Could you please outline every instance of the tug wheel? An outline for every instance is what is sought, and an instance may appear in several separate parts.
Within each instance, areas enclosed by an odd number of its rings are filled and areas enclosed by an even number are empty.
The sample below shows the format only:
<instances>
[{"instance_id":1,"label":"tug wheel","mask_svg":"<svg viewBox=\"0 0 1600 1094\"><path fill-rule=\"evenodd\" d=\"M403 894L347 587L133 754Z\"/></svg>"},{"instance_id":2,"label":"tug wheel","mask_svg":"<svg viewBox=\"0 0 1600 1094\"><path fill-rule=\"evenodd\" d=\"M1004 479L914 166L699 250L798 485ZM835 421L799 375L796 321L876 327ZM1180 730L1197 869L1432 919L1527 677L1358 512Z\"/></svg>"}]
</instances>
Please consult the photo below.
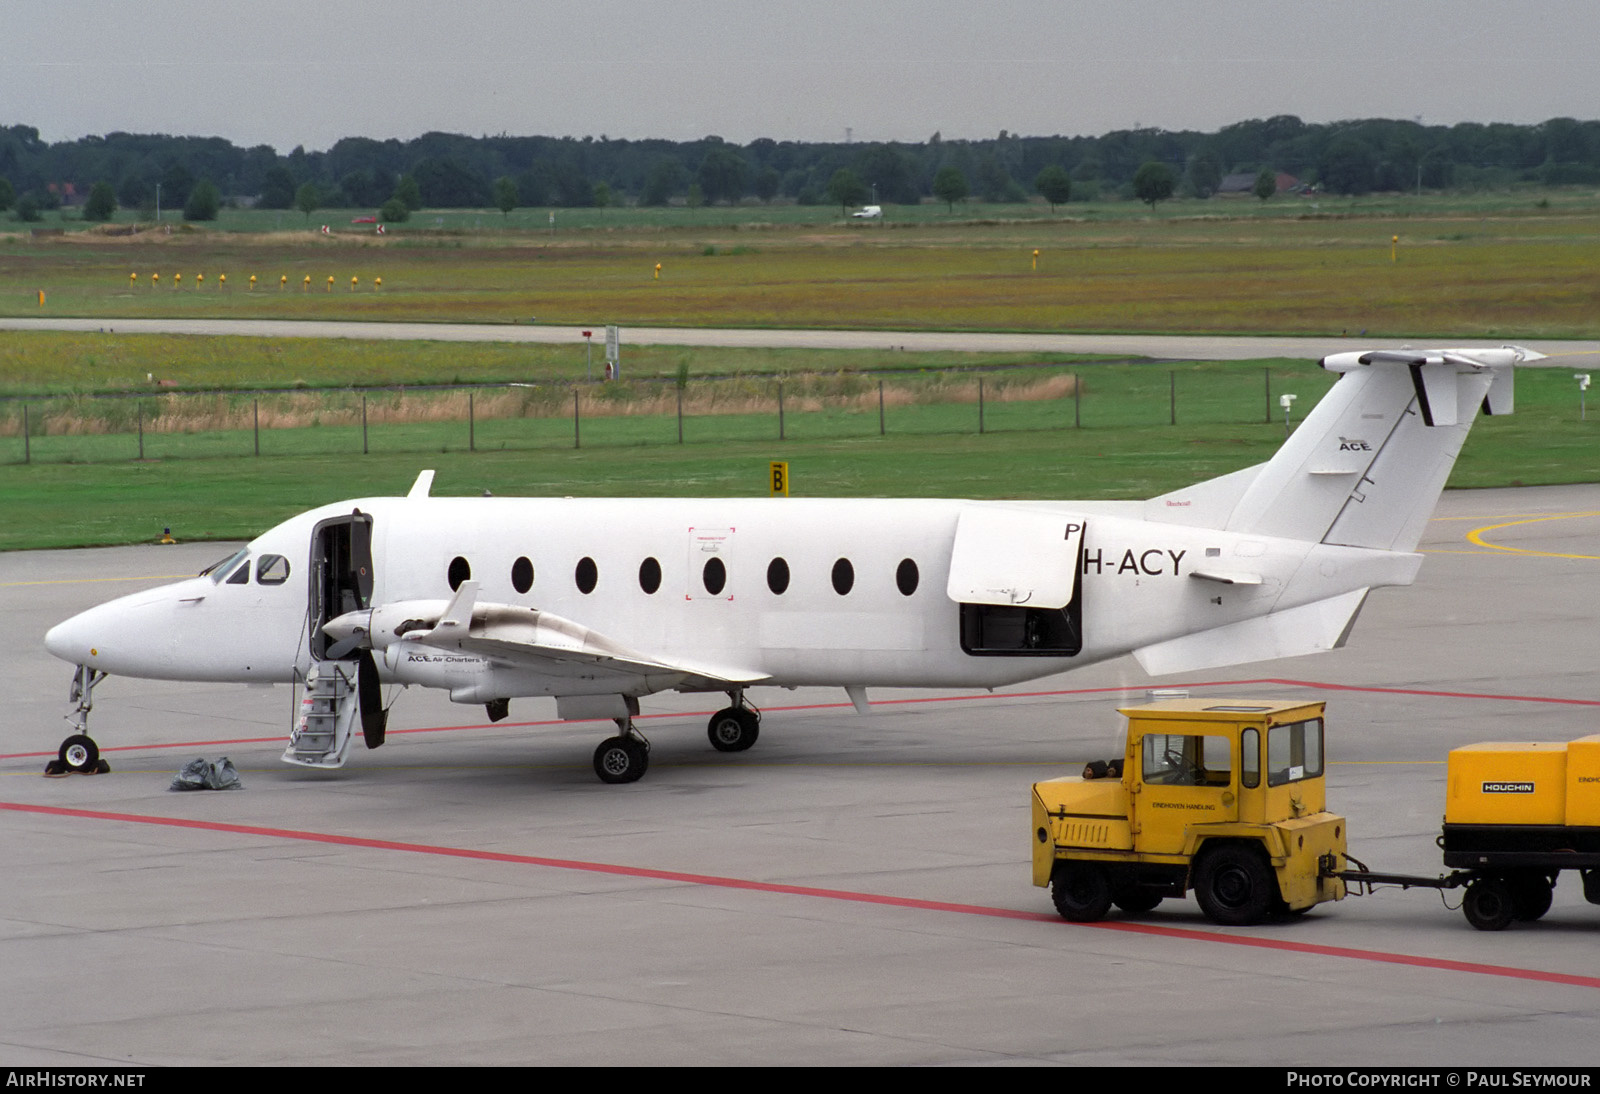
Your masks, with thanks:
<instances>
[{"instance_id":1,"label":"tug wheel","mask_svg":"<svg viewBox=\"0 0 1600 1094\"><path fill-rule=\"evenodd\" d=\"M1235 926L1259 923L1267 918L1279 897L1276 881L1269 864L1257 849L1238 845L1224 845L1206 854L1196 870L1195 893L1205 915L1214 923Z\"/></svg>"},{"instance_id":2,"label":"tug wheel","mask_svg":"<svg viewBox=\"0 0 1600 1094\"><path fill-rule=\"evenodd\" d=\"M1113 892L1109 876L1102 866L1089 862L1060 862L1055 867L1052 875L1051 894L1055 906L1061 917L1074 922L1095 922L1105 917L1113 901Z\"/></svg>"}]
</instances>

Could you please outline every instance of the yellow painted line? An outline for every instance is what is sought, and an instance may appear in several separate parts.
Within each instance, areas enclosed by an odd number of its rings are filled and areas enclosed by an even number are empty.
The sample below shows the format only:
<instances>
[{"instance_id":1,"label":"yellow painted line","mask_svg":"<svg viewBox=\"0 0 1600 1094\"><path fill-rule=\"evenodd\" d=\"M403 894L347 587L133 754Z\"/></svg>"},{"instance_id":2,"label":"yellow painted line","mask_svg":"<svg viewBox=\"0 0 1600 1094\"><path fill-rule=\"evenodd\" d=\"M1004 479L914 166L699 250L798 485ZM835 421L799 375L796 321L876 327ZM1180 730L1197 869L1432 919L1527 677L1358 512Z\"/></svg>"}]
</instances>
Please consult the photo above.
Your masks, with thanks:
<instances>
[{"instance_id":1,"label":"yellow painted line","mask_svg":"<svg viewBox=\"0 0 1600 1094\"><path fill-rule=\"evenodd\" d=\"M1553 514L1545 513L1521 513L1488 515L1482 514L1461 516L1433 517L1429 519L1436 522L1461 521L1502 520L1513 521L1522 520L1561 519L1600 516L1600 512L1592 511L1579 511Z\"/></svg>"},{"instance_id":2,"label":"yellow painted line","mask_svg":"<svg viewBox=\"0 0 1600 1094\"><path fill-rule=\"evenodd\" d=\"M1501 529L1548 521L1600 517L1600 511L1591 511L1528 517L1476 528L1467 534L1466 539L1475 545L1497 551L1533 556L1600 561L1600 556L1555 552L1498 545L1485 541L1484 536Z\"/></svg>"},{"instance_id":3,"label":"yellow painted line","mask_svg":"<svg viewBox=\"0 0 1600 1094\"><path fill-rule=\"evenodd\" d=\"M78 584L91 584L117 582L168 581L184 580L197 575L191 574L183 575L150 575L135 577L109 577L78 579L61 579L9 582L0 583L0 588L34 586Z\"/></svg>"}]
</instances>

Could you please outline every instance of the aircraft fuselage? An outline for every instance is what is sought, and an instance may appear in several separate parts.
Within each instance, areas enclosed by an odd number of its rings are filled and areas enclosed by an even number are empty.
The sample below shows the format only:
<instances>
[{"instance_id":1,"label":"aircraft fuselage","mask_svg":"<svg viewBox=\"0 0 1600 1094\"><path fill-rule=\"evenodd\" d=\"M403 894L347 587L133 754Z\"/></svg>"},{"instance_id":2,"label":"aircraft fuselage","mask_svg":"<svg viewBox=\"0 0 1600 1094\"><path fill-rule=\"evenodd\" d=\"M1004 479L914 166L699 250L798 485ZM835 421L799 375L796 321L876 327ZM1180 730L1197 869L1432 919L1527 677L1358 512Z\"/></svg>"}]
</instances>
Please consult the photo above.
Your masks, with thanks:
<instances>
[{"instance_id":1,"label":"aircraft fuselage","mask_svg":"<svg viewBox=\"0 0 1600 1094\"><path fill-rule=\"evenodd\" d=\"M302 676L319 648L318 626L363 599L349 589L341 606L327 590L328 528L348 527L352 514L370 523L370 588L359 606L448 601L464 579L478 583L478 602L534 608L586 624L634 650L685 652L699 665L736 671L767 685L994 687L1023 681L1357 589L1410 580L1394 554L1138 519L1144 503L1022 503L933 500L365 498L310 510L261 535L234 559L204 576L112 601L59 625L46 640L56 656L112 674L205 681L287 682ZM616 678L571 669L551 672L398 640L380 652L386 681L448 688L463 703L519 696L617 692ZM965 608L948 587L962 512L1022 514L1034 539L1011 547L1047 581L1067 579L1074 603L1038 610L1048 629L1039 634L1023 588ZM677 685L667 673L619 689L635 695Z\"/></svg>"}]
</instances>

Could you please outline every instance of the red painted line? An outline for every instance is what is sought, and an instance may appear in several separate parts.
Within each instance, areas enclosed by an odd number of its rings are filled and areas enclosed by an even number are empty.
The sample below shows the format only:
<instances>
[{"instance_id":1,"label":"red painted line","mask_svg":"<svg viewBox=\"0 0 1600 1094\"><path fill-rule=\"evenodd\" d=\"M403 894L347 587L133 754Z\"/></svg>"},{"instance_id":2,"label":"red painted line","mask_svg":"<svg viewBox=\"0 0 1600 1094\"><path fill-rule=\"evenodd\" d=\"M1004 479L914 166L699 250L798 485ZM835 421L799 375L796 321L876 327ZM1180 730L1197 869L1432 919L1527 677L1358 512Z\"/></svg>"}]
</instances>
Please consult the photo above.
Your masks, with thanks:
<instances>
[{"instance_id":1,"label":"red painted line","mask_svg":"<svg viewBox=\"0 0 1600 1094\"><path fill-rule=\"evenodd\" d=\"M700 874L518 854L182 818L120 813L0 801L0 810L72 818L189 829L351 847L477 860L772 894L832 900L916 910L1067 925L1052 915L1036 912ZM1286 952L1599 989L1600 977L1510 967L1419 956L1147 924L1102 922L1075 926L1177 940L1240 946Z\"/></svg>"},{"instance_id":2,"label":"red painted line","mask_svg":"<svg viewBox=\"0 0 1600 1094\"><path fill-rule=\"evenodd\" d=\"M1487 701L1503 701L1600 707L1600 699L1578 699L1540 696L1379 687L1281 678L1186 682L1166 686L1177 688L1197 688L1266 686ZM1151 684L1023 692L980 693L942 696L872 699L872 706L908 705L934 703L986 701L1026 698L1043 698L1114 693L1127 694L1150 690ZM388 730L391 736L493 729L534 728L571 724L560 719L536 721L469 724ZM103 747L100 752L131 751L153 748L204 748L280 742L287 738L277 736L174 743ZM789 712L853 708L849 701L762 707L763 712ZM710 717L711 711L690 712L661 712L637 716L636 720ZM0 754L0 760L48 757L56 754L51 751Z\"/></svg>"}]
</instances>

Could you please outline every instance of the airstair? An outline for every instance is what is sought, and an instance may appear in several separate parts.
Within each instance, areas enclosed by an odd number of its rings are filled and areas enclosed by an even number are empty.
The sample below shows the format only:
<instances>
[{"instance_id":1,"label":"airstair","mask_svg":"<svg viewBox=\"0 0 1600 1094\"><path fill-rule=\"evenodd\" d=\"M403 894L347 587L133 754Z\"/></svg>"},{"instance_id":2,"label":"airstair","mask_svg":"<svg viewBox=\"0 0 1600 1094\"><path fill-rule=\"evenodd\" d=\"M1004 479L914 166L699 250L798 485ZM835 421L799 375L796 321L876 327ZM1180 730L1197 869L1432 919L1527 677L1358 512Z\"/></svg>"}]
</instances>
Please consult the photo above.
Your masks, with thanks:
<instances>
[{"instance_id":1,"label":"airstair","mask_svg":"<svg viewBox=\"0 0 1600 1094\"><path fill-rule=\"evenodd\" d=\"M307 675L298 719L282 758L283 762L305 767L335 769L342 767L346 762L354 730L359 721L358 697L355 679L356 665L333 660L313 661Z\"/></svg>"}]
</instances>

